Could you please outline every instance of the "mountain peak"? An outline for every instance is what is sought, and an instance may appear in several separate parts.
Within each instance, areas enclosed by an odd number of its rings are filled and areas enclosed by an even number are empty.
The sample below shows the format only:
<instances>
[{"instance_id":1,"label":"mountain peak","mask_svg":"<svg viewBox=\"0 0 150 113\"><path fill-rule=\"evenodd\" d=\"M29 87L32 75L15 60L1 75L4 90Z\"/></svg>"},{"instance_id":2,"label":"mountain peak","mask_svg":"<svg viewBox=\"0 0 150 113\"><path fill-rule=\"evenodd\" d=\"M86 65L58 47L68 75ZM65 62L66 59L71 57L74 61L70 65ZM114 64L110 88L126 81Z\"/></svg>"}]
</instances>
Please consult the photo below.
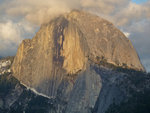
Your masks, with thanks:
<instances>
[{"instance_id":1,"label":"mountain peak","mask_svg":"<svg viewBox=\"0 0 150 113\"><path fill-rule=\"evenodd\" d=\"M65 80L68 75L74 75L82 71L82 72L86 70L90 64L89 60L97 64L104 60L109 63L113 64L117 66L124 66L128 68L145 71L143 67L134 48L131 43L120 30L119 30L110 22L106 20L94 15L83 11L74 10L69 13L58 17L52 20L47 24L41 27L41 28L36 35L32 40L24 40L20 45L12 66L12 70L15 77L28 86L35 88L38 92L43 93L49 96L56 96L58 87L64 78ZM48 90L52 88L54 90Z\"/></svg>"}]
</instances>

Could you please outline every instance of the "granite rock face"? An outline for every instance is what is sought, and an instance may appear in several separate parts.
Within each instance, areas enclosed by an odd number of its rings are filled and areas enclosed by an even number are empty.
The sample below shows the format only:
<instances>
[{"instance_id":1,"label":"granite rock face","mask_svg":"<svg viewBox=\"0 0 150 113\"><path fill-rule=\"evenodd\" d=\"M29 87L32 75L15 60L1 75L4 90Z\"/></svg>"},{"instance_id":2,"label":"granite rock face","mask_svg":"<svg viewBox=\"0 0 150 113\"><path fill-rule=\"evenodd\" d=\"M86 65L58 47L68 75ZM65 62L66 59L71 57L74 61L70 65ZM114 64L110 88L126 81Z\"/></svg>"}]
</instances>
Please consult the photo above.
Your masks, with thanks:
<instances>
[{"instance_id":1,"label":"granite rock face","mask_svg":"<svg viewBox=\"0 0 150 113\"><path fill-rule=\"evenodd\" d=\"M51 98L54 98L59 101L57 112L58 113L64 112L69 113L88 113L92 112L91 109L93 109L101 91L103 85L101 80L101 77L99 73L96 73L95 69L91 68L91 62L98 64L101 60L105 60L106 62L111 63L117 66L127 67L126 68L144 71L144 69L141 63L135 50L130 41L126 38L124 34L117 29L113 24L97 16L81 11L74 11L63 15L51 20L48 24L42 25L40 29L36 35L33 39L27 39L23 41L20 45L12 66L13 75L21 82L27 86L33 88L38 92L48 96ZM115 92L115 90L109 90L111 94ZM103 86L107 89L107 85ZM106 108L104 107L102 113ZM110 100L112 101L113 96Z\"/></svg>"}]
</instances>

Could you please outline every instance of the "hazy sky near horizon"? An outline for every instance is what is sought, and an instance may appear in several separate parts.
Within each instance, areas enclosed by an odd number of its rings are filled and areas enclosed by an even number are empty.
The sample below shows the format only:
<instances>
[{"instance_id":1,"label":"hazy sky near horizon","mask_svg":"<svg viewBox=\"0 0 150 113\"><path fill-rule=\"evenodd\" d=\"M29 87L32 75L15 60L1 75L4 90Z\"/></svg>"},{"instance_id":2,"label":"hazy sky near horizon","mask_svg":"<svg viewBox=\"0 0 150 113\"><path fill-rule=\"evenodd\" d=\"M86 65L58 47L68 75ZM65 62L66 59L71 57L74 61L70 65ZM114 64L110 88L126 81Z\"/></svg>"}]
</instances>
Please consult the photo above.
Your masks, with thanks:
<instances>
[{"instance_id":1,"label":"hazy sky near horizon","mask_svg":"<svg viewBox=\"0 0 150 113\"><path fill-rule=\"evenodd\" d=\"M20 44L23 39L28 38L32 38L38 30L41 24L47 22L54 17L60 14L68 12L73 9L79 9L87 11L93 13L106 19L110 21L124 33L132 42L139 55L143 65L147 68L145 69L150 72L150 0L0 0L0 56L4 56L15 55L19 44Z\"/></svg>"}]
</instances>

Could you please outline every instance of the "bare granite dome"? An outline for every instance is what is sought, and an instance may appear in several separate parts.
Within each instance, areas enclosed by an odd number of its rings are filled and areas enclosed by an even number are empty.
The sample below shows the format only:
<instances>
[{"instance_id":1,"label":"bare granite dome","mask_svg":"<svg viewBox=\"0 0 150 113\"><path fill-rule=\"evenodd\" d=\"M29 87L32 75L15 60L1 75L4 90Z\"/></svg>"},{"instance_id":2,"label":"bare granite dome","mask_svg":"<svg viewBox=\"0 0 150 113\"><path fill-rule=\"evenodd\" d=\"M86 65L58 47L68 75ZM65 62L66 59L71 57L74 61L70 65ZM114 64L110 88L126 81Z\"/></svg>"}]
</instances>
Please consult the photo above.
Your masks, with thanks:
<instances>
[{"instance_id":1,"label":"bare granite dome","mask_svg":"<svg viewBox=\"0 0 150 113\"><path fill-rule=\"evenodd\" d=\"M74 75L84 71L88 68L89 60L95 63L99 63L99 61L104 59L109 63L111 63L117 66L122 66L126 65L127 69L128 68L145 71L143 67L136 52L129 39L125 37L126 36L111 23L104 19L94 15L81 11L72 11L72 12L60 16L52 20L47 24L42 25L40 29L36 35L33 39L27 39L23 41L20 45L12 66L12 70L14 74L14 76L18 79L24 84L30 87L34 88L39 92L52 97L56 97L58 87L59 87L63 80L75 81L74 76L67 76L70 75ZM100 85L95 87L101 87ZM96 80L100 80L100 78Z\"/></svg>"}]
</instances>

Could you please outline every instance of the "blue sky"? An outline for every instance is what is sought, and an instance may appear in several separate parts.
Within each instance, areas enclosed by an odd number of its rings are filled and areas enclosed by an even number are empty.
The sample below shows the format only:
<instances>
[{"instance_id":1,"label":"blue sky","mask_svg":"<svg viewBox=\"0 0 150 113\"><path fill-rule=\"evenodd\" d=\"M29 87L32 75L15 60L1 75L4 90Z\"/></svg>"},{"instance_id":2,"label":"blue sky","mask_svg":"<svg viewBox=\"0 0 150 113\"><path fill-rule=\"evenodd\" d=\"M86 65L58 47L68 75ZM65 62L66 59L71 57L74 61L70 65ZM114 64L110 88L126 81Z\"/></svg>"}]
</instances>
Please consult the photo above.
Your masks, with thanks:
<instances>
[{"instance_id":1,"label":"blue sky","mask_svg":"<svg viewBox=\"0 0 150 113\"><path fill-rule=\"evenodd\" d=\"M144 3L148 1L149 0L132 0L132 2L134 2L138 4Z\"/></svg>"}]
</instances>

